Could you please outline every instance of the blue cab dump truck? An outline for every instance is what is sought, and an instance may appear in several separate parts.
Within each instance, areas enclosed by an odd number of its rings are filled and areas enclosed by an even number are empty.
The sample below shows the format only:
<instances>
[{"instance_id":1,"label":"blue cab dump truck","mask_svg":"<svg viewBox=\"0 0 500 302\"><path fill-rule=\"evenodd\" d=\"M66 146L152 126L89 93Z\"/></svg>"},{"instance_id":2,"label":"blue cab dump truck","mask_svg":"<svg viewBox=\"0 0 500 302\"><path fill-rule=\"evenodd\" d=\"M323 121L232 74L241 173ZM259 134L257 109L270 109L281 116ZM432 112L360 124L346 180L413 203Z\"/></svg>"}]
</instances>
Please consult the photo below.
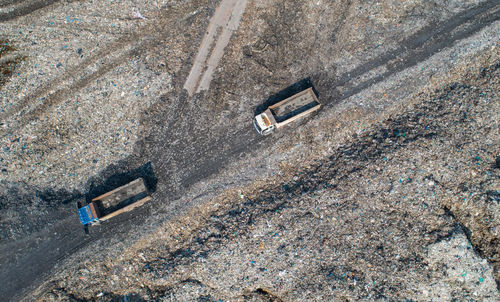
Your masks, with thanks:
<instances>
[{"instance_id":1,"label":"blue cab dump truck","mask_svg":"<svg viewBox=\"0 0 500 302\"><path fill-rule=\"evenodd\" d=\"M138 178L138 179L104 194L92 199L90 203L83 205L79 202L77 202L78 213L81 222L85 228L89 225L98 224L111 218L140 206L151 200L149 194L142 178Z\"/></svg>"}]
</instances>

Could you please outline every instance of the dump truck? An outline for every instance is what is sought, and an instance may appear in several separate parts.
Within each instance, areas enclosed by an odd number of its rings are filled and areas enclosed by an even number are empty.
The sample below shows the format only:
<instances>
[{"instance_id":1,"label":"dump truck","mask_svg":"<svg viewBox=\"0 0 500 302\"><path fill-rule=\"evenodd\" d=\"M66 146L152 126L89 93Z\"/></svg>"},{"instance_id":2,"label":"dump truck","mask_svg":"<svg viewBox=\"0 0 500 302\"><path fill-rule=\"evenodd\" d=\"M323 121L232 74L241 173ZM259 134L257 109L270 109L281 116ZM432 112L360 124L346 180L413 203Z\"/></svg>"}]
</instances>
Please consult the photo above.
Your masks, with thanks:
<instances>
[{"instance_id":1,"label":"dump truck","mask_svg":"<svg viewBox=\"0 0 500 302\"><path fill-rule=\"evenodd\" d=\"M77 203L77 207L80 220L87 232L86 226L97 224L110 219L118 215L132 210L148 202L151 198L149 194L142 178L138 178L131 182L92 199L89 203L83 206L79 200Z\"/></svg>"},{"instance_id":2,"label":"dump truck","mask_svg":"<svg viewBox=\"0 0 500 302\"><path fill-rule=\"evenodd\" d=\"M258 133L262 135L270 135L274 130L284 126L321 108L321 106L312 87L311 87L268 107L263 113L261 113L255 116L253 122L255 128Z\"/></svg>"}]
</instances>

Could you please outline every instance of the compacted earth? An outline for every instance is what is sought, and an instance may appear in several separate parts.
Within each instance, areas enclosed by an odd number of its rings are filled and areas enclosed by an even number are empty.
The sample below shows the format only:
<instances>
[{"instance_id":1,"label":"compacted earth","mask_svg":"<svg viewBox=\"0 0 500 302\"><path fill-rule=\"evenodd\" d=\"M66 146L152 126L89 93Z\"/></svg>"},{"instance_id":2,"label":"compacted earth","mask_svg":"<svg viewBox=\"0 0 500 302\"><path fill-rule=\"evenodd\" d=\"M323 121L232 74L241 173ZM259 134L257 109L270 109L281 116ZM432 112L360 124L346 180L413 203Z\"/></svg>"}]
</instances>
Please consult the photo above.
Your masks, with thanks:
<instances>
[{"instance_id":1,"label":"compacted earth","mask_svg":"<svg viewBox=\"0 0 500 302\"><path fill-rule=\"evenodd\" d=\"M500 300L500 158L499 149L500 85L500 4L496 1L354 1L226 1L204 0L182 1L0 1L0 283L0 294L5 300L74 301L496 301ZM95 197L139 177L143 177L153 199L147 205L83 232L76 213L75 202ZM252 126L252 117L263 108L312 85L324 107L318 112L267 137L258 136ZM186 92L185 82L199 65L211 71L207 81ZM199 63L200 50L217 57ZM214 39L204 47L207 35Z\"/></svg>"}]
</instances>

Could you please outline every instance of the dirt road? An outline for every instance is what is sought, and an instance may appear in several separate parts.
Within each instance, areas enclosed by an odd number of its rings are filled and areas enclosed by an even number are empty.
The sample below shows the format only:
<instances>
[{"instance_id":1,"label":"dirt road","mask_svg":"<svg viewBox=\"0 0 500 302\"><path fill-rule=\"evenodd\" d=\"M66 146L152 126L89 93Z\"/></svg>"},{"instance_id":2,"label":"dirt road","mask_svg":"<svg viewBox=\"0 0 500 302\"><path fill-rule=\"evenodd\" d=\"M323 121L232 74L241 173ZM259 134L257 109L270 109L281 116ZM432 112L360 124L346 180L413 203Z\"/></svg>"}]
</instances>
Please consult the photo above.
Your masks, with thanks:
<instances>
[{"instance_id":1,"label":"dirt road","mask_svg":"<svg viewBox=\"0 0 500 302\"><path fill-rule=\"evenodd\" d=\"M204 96L215 98L209 87L215 86L214 91L220 91L220 84L208 86L213 78L216 66L223 66L222 53L235 29L247 2L223 1L228 10L215 10L215 15L223 19L213 19L197 33L198 42L206 31L196 58L191 57L193 65L190 73L187 66L182 68L175 74L174 89L161 98L168 101L168 108L151 106L142 117L144 136L135 146L133 155L121 161L120 165L112 167L102 173L100 178L105 179L111 175L119 174L146 162L152 162L155 176L159 181L150 205L119 217L100 227L92 229L90 236L85 236L79 225L72 201L62 205L63 200L54 201L60 217L21 239L2 242L0 266L1 296L11 300L18 300L48 277L52 269L79 250L95 246L99 249L137 235L138 226L146 224L150 227L166 221L189 206L179 202L166 205L165 201L180 200L187 191L219 173L232 162L244 156L254 156L258 150L270 148L279 140L280 136L264 139L255 134L248 118L253 112L249 111L248 116L236 118L248 119L248 123L227 124L219 122L221 114L213 115L211 104L203 105ZM442 21L431 22L410 36L397 41L398 47L383 52L364 62L360 62L353 70L333 76L319 72L312 75L324 103L330 104L327 110L356 94L384 81L389 77L424 61L446 48L451 48L460 41L495 23L500 17L500 6L497 1L484 1L478 5L464 10ZM113 43L113 48L100 49L81 64L69 69L64 75L47 83L0 115L0 120L11 120L12 127L1 134L6 135L40 118L45 111L107 74L109 70L119 67L124 59L160 45L158 40L173 36L167 32L159 34L144 35L149 29L161 24L166 27L182 27L188 18L198 8L182 11L181 18L164 21L163 17L175 15L171 13L161 15L136 32L131 32ZM12 13L0 13L0 22L10 21L20 16L34 12L41 7L55 2L37 1L20 4ZM88 69L88 73L78 79L77 72L82 66ZM217 32L221 33L215 47L208 57ZM229 108L226 117L239 113L238 109ZM151 222L151 215L162 216L161 221ZM192 97L187 94L209 90L205 95L199 94ZM194 43L189 47L194 52L200 44ZM228 15L229 7L234 8L232 18ZM259 104L255 102L244 107L253 108ZM33 102L45 96L44 103ZM221 31L216 29L223 24L228 25ZM96 70L94 64L100 65Z\"/></svg>"}]
</instances>

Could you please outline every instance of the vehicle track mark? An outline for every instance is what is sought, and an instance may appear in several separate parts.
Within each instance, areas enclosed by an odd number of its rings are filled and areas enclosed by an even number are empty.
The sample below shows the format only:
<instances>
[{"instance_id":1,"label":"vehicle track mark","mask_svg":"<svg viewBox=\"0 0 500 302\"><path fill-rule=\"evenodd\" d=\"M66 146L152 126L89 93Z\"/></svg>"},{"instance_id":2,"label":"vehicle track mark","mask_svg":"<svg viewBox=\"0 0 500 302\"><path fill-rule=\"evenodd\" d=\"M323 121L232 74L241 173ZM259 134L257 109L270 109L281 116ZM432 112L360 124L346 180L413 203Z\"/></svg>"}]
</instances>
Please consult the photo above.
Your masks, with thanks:
<instances>
[{"instance_id":1,"label":"vehicle track mark","mask_svg":"<svg viewBox=\"0 0 500 302\"><path fill-rule=\"evenodd\" d=\"M207 31L200 45L197 56L194 60L193 65L184 85L184 89L188 91L189 95L208 89L214 73L217 66L224 53L224 49L227 45L233 33L237 29L248 0L222 0L222 1L212 17L208 26Z\"/></svg>"},{"instance_id":2,"label":"vehicle track mark","mask_svg":"<svg viewBox=\"0 0 500 302\"><path fill-rule=\"evenodd\" d=\"M61 0L44 0L26 1L6 0L0 4L0 7L6 7L6 6L18 3L19 5L11 11L4 13L0 13L0 22L10 21L18 18L32 13L40 9L44 8L53 4ZM25 4L23 3L28 2Z\"/></svg>"},{"instance_id":3,"label":"vehicle track mark","mask_svg":"<svg viewBox=\"0 0 500 302\"><path fill-rule=\"evenodd\" d=\"M500 1L496 0L491 0L469 10L458 14L444 22L437 25L429 25L415 34L401 42L401 46L397 49L389 52L365 63L354 69L339 76L337 80L333 84L336 90L333 97L325 101L325 104L334 104L346 99L375 84L392 75L415 65L429 58L443 49L452 45L456 42L470 36L486 26L500 19ZM358 78L384 65L387 65L387 71L382 74L370 79L364 81L356 85L350 83L354 79ZM460 29L461 25L465 27Z\"/></svg>"},{"instance_id":4,"label":"vehicle track mark","mask_svg":"<svg viewBox=\"0 0 500 302\"><path fill-rule=\"evenodd\" d=\"M170 31L155 31L154 28L172 28L177 27L189 18L193 16L193 13L187 14L187 17L179 20L170 17L182 9L182 7L162 12L156 20L146 25L137 31L126 35L99 50L93 55L80 64L66 69L65 73L59 77L38 88L31 94L24 98L4 112L0 112L0 121L4 122L9 119L13 120L9 128L0 131L2 137L17 130L25 125L41 116L49 109L83 88L89 84L125 62L127 58L138 55L167 37L171 34ZM95 71L85 76L78 79L78 74L108 57L114 58L103 64ZM45 96L46 98L41 104L30 109L28 109L30 105ZM60 83L65 83L73 79L73 82L63 85ZM128 46L132 50L125 50ZM17 120L14 119L17 114Z\"/></svg>"},{"instance_id":5,"label":"vehicle track mark","mask_svg":"<svg viewBox=\"0 0 500 302\"><path fill-rule=\"evenodd\" d=\"M375 59L347 74L340 75L339 79L330 87L341 86L346 90L337 92L340 99L344 99L370 86L383 80L383 78L412 66L436 53L441 49L452 45L458 40L468 37L498 19L498 1L489 1L465 12L459 14L433 28L429 27L419 32L410 39L403 41L400 53L396 51L390 52ZM66 230L63 241L53 236L47 236L44 240L51 243L50 247L54 247L56 242L59 249L55 249L48 253L40 249L21 255L21 259L26 260L25 264L34 264L30 267L25 265L17 266L2 267L1 276L2 281L15 275L19 282L3 284L2 292L9 297L19 295L20 291L40 280L39 276L48 273L52 267L71 253L98 240L117 235L122 236L136 224L146 219L148 210L144 208L140 209L129 215L134 215L134 221L126 220L131 216L125 216L113 221L109 221L105 228L98 230L85 240L79 240L84 237L79 229L73 229L69 226L64 226ZM206 144L195 144L188 154L178 156L173 158L174 164L194 166L191 170L183 170L181 177L182 186L189 186L202 178L216 173L225 165L235 158L246 152L264 140L255 135L252 128L246 127L229 133L220 134ZM357 85L349 84L354 79L396 59L401 52L405 55L403 59L393 64L385 74ZM179 197L180 191L159 192L152 206L158 208L164 197ZM181 131L183 137L187 139L200 137L195 128L187 128L185 132ZM162 152L166 154L173 151L180 152L184 150L181 146L175 147L167 145ZM130 44L130 36L117 42L117 46L125 47ZM170 171L165 167L157 170L159 176L167 178ZM159 137L152 142L165 145L165 137ZM47 234L59 230L55 227L47 229ZM62 89L61 96L73 92ZM84 84L91 80L92 75L88 75L87 80L82 80ZM130 52L143 50L138 46ZM157 154L156 162L161 160L161 154ZM37 264L40 259L44 260L43 265ZM93 62L97 62L100 58L92 58ZM23 271L27 267L34 271ZM107 56L102 50L102 58ZM331 103L338 100L333 99L327 102ZM107 71L105 66L101 72ZM42 254L47 257L38 258ZM110 66L117 63L113 61ZM78 66L72 70L77 71ZM182 102L181 107L186 104ZM55 98L54 103L59 99Z\"/></svg>"}]
</instances>

